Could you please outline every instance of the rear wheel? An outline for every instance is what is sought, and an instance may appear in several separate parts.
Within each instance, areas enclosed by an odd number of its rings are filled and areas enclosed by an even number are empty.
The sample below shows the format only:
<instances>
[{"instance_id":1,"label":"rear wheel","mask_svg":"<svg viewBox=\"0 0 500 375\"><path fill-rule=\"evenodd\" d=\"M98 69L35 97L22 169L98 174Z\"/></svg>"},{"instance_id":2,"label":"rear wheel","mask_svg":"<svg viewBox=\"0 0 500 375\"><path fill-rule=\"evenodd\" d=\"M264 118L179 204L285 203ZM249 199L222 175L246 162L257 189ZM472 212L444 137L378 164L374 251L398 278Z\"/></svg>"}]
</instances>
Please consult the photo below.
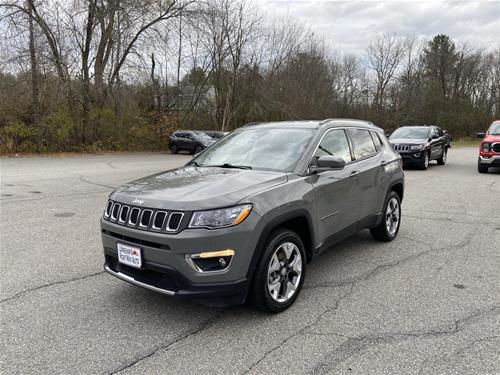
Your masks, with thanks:
<instances>
[{"instance_id":1,"label":"rear wheel","mask_svg":"<svg viewBox=\"0 0 500 375\"><path fill-rule=\"evenodd\" d=\"M439 165L444 165L446 163L447 157L447 148L443 148L442 154L440 158L437 159L438 166Z\"/></svg>"},{"instance_id":2,"label":"rear wheel","mask_svg":"<svg viewBox=\"0 0 500 375\"><path fill-rule=\"evenodd\" d=\"M489 167L484 165L480 163L478 163L478 172L481 173L487 173L489 168Z\"/></svg>"},{"instance_id":3,"label":"rear wheel","mask_svg":"<svg viewBox=\"0 0 500 375\"><path fill-rule=\"evenodd\" d=\"M305 273L305 249L301 239L295 232L285 229L281 229L272 233L267 242L266 247L255 272L252 288L250 291L250 297L255 307L266 312L277 313L284 311L295 302L303 285Z\"/></svg>"},{"instance_id":4,"label":"rear wheel","mask_svg":"<svg viewBox=\"0 0 500 375\"><path fill-rule=\"evenodd\" d=\"M386 201L383 212L384 213L383 218L380 224L376 228L371 229L371 233L374 238L380 241L388 242L393 240L397 235L399 230L401 219L401 208L400 199L399 195L395 191L391 191L386 199Z\"/></svg>"},{"instance_id":5,"label":"rear wheel","mask_svg":"<svg viewBox=\"0 0 500 375\"><path fill-rule=\"evenodd\" d=\"M424 170L428 169L429 164L430 160L430 156L428 151L425 151L422 157L419 165L419 169Z\"/></svg>"}]
</instances>

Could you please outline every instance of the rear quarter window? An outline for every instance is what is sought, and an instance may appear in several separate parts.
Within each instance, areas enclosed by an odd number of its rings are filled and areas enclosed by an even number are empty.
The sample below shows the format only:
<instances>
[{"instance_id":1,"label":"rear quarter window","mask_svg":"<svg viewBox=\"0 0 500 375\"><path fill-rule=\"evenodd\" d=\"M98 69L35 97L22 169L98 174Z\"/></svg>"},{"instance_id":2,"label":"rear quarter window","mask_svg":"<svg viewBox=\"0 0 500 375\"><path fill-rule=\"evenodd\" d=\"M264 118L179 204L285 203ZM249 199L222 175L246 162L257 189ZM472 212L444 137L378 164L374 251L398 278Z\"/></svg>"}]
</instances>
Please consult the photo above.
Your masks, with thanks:
<instances>
[{"instance_id":1,"label":"rear quarter window","mask_svg":"<svg viewBox=\"0 0 500 375\"><path fill-rule=\"evenodd\" d=\"M349 129L349 134L354 150L354 156L356 160L363 159L371 156L377 153L372 137L369 130L361 129Z\"/></svg>"}]
</instances>

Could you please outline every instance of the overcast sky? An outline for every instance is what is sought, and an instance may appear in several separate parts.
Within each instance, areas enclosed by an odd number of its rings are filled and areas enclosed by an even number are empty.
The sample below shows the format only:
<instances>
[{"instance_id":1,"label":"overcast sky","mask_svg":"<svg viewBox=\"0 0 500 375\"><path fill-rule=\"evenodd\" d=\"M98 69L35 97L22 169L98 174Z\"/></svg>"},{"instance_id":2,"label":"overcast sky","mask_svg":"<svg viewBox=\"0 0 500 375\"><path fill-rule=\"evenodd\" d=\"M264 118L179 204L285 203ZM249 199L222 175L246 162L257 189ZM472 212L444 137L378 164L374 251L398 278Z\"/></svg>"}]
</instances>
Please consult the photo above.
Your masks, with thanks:
<instances>
[{"instance_id":1,"label":"overcast sky","mask_svg":"<svg viewBox=\"0 0 500 375\"><path fill-rule=\"evenodd\" d=\"M319 36L323 37L332 46L344 53L351 53L357 55L363 54L368 41L375 34L385 32L429 38L439 33L449 34L456 42L466 42L473 46L491 50L500 45L500 0L486 1L434 1L430 0L420 1L339 1L335 0L323 1L289 0L256 0L262 11L271 16L280 14L289 15L301 20L307 25Z\"/></svg>"}]
</instances>

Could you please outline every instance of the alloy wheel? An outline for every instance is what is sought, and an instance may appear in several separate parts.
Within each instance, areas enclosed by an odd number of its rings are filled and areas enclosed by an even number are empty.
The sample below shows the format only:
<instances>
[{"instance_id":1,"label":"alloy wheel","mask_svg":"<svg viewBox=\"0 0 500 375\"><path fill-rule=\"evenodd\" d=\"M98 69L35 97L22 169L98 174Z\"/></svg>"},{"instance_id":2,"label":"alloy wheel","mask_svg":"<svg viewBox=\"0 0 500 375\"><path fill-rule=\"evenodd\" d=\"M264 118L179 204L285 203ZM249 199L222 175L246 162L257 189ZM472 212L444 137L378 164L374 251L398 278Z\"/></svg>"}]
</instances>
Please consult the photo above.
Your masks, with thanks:
<instances>
[{"instance_id":1,"label":"alloy wheel","mask_svg":"<svg viewBox=\"0 0 500 375\"><path fill-rule=\"evenodd\" d=\"M398 200L394 197L390 199L387 205L386 214L386 224L387 232L392 236L394 236L397 230L399 224L400 216L400 206Z\"/></svg>"},{"instance_id":2,"label":"alloy wheel","mask_svg":"<svg viewBox=\"0 0 500 375\"><path fill-rule=\"evenodd\" d=\"M297 245L292 242L286 242L279 245L274 252L268 265L267 284L268 290L270 295L273 300L279 303L287 302L295 293L300 283L302 275L302 255Z\"/></svg>"}]
</instances>

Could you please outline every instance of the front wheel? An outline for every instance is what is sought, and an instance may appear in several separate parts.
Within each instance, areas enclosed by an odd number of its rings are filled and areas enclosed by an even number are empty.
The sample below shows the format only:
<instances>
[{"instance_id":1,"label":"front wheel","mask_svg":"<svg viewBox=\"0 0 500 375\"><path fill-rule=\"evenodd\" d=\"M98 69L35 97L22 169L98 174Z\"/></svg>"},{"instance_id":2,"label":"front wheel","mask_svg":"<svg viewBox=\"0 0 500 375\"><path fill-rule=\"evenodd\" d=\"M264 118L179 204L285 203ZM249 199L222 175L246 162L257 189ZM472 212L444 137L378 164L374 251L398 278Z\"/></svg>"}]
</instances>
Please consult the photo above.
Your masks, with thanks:
<instances>
[{"instance_id":1,"label":"front wheel","mask_svg":"<svg viewBox=\"0 0 500 375\"><path fill-rule=\"evenodd\" d=\"M437 159L437 164L440 165L444 165L446 163L447 157L447 148L444 148L442 152L442 153L441 157Z\"/></svg>"},{"instance_id":2,"label":"front wheel","mask_svg":"<svg viewBox=\"0 0 500 375\"><path fill-rule=\"evenodd\" d=\"M172 145L171 145L170 149L172 154L177 154L178 152L178 147L174 144Z\"/></svg>"},{"instance_id":3,"label":"front wheel","mask_svg":"<svg viewBox=\"0 0 500 375\"><path fill-rule=\"evenodd\" d=\"M427 170L429 165L430 159L430 155L428 151L424 151L424 153L421 160L419 165L419 169L423 170Z\"/></svg>"},{"instance_id":4,"label":"front wheel","mask_svg":"<svg viewBox=\"0 0 500 375\"><path fill-rule=\"evenodd\" d=\"M391 191L387 197L383 212L383 218L380 224L376 227L371 229L371 233L374 238L380 241L388 242L393 240L397 235L399 230L401 219L401 203L399 195L395 192Z\"/></svg>"},{"instance_id":5,"label":"front wheel","mask_svg":"<svg viewBox=\"0 0 500 375\"><path fill-rule=\"evenodd\" d=\"M250 297L255 307L266 312L277 313L284 311L295 302L299 294L303 284L305 275L305 249L302 240L295 232L285 229L281 229L272 233L268 240L262 256L255 272L252 288L250 291Z\"/></svg>"}]
</instances>

